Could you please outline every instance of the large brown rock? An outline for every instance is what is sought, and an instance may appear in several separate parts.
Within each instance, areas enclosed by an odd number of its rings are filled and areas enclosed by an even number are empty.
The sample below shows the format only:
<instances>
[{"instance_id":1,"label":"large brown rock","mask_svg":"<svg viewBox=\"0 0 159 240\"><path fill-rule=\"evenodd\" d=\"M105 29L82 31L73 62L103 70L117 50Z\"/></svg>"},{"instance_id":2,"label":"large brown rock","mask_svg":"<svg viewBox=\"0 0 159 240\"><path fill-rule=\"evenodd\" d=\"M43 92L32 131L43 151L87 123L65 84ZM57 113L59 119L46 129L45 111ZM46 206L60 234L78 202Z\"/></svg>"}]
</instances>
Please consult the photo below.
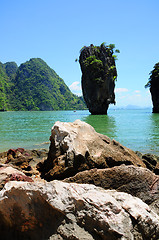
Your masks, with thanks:
<instances>
[{"instance_id":1,"label":"large brown rock","mask_svg":"<svg viewBox=\"0 0 159 240\"><path fill-rule=\"evenodd\" d=\"M48 240L68 240L72 239L81 240L127 240L135 239L133 240L155 240L159 239L159 216L152 211L147 204L138 198L133 197L129 194L112 190L107 190L88 184L66 183L55 180L55 181L43 183L37 182L33 183L19 182L8 182L0 193L0 235L3 240L9 239L16 240Z\"/></svg>"},{"instance_id":2,"label":"large brown rock","mask_svg":"<svg viewBox=\"0 0 159 240\"><path fill-rule=\"evenodd\" d=\"M154 210L159 213L159 176L156 175L149 170L144 168L132 166L128 166L122 165L121 166L117 166L112 168L104 169L92 169L77 173L75 176L68 178L63 181L68 182L72 182L81 183L94 184L95 186L99 186L105 189L114 189L118 191L125 192L130 194L141 199L146 203L153 206Z\"/></svg>"},{"instance_id":3,"label":"large brown rock","mask_svg":"<svg viewBox=\"0 0 159 240\"><path fill-rule=\"evenodd\" d=\"M47 180L59 179L63 179L74 175L78 172L95 168L107 168L117 166L122 164L138 166L145 167L145 165L141 159L131 150L125 147L118 142L96 132L93 127L86 123L79 120L72 123L60 122L56 122L53 127L51 133L50 141L51 141L49 152L47 160L38 164L38 169L41 173L41 176Z\"/></svg>"}]
</instances>

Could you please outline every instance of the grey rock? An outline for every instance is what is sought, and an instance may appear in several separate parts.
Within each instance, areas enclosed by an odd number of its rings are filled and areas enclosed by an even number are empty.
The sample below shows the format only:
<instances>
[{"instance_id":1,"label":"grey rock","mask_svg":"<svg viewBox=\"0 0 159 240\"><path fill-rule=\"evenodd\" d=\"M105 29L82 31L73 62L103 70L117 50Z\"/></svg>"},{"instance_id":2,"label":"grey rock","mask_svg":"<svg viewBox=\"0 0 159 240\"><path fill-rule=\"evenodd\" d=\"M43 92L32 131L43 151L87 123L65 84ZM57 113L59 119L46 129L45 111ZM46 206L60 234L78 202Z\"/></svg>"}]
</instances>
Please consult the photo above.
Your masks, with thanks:
<instances>
[{"instance_id":1,"label":"grey rock","mask_svg":"<svg viewBox=\"0 0 159 240\"><path fill-rule=\"evenodd\" d=\"M55 180L56 181L42 183L12 182L8 182L0 193L0 215L1 219L0 224L0 233L4 238L2 239L13 239L11 240L28 239L33 240L56 239L62 240L71 239L84 240L93 239L115 240L152 239L159 239L159 216L152 211L147 204L138 198L134 197L129 194L112 190L105 190L96 186L87 184L67 183Z\"/></svg>"},{"instance_id":2,"label":"grey rock","mask_svg":"<svg viewBox=\"0 0 159 240\"><path fill-rule=\"evenodd\" d=\"M128 165L132 165L145 167L145 165L141 159L131 150L122 145L118 142L116 140L112 140L106 136L101 134L97 133L92 126L86 123L79 120L72 123L62 122L56 122L52 128L50 140L51 142L47 160L38 164L38 169L41 173L41 176L45 179L49 181L55 179L63 179L74 175L78 172L95 168L107 168L117 166L123 164Z\"/></svg>"},{"instance_id":3,"label":"grey rock","mask_svg":"<svg viewBox=\"0 0 159 240\"><path fill-rule=\"evenodd\" d=\"M131 194L131 195L139 198L153 208L155 212L159 213L159 199L159 177L149 170L145 168L137 167L132 165L130 166L122 165L120 166L116 166L112 168L102 169L92 169L77 173L75 176L65 179L64 182L74 182L79 183L94 184L95 186L99 186L105 189L114 189L118 191L125 192Z\"/></svg>"}]
</instances>

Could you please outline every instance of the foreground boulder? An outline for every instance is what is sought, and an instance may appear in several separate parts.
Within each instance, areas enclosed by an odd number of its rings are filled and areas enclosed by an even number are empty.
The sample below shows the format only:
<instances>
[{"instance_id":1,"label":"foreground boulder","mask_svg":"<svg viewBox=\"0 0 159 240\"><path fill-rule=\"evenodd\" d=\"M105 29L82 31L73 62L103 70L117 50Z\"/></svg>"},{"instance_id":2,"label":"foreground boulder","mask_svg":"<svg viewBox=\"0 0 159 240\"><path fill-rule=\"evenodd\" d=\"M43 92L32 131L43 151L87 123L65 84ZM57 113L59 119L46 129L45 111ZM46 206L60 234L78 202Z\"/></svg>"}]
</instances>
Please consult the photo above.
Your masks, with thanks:
<instances>
[{"instance_id":1,"label":"foreground boulder","mask_svg":"<svg viewBox=\"0 0 159 240\"><path fill-rule=\"evenodd\" d=\"M56 122L52 128L50 140L51 142L47 160L38 164L38 169L41 173L42 177L49 181L55 179L63 179L74 175L78 172L95 168L107 168L117 166L122 164L138 166L145 167L145 165L141 159L131 150L123 146L118 142L114 140L111 141L107 136L100 134L95 131L93 127L86 123L79 120L72 123L60 122Z\"/></svg>"},{"instance_id":2,"label":"foreground boulder","mask_svg":"<svg viewBox=\"0 0 159 240\"><path fill-rule=\"evenodd\" d=\"M115 59L113 55L113 51L114 45L106 46L105 44L101 44L101 46L95 46L92 44L88 47L84 47L81 51L79 61L81 67L82 75L82 85L83 95L87 106L92 114L107 114L107 110L110 103L115 103L115 95L114 91L115 85L115 81L117 77L117 72L115 64Z\"/></svg>"},{"instance_id":3,"label":"foreground boulder","mask_svg":"<svg viewBox=\"0 0 159 240\"><path fill-rule=\"evenodd\" d=\"M128 166L122 165L121 166L117 166L112 168L102 169L92 169L77 173L75 176L68 178L63 181L68 182L72 182L81 183L94 184L95 186L99 186L105 189L114 189L118 191L125 192L130 194L141 199L147 204L152 206L155 212L159 213L159 176L156 175L149 170L144 168L132 166Z\"/></svg>"},{"instance_id":4,"label":"foreground boulder","mask_svg":"<svg viewBox=\"0 0 159 240\"><path fill-rule=\"evenodd\" d=\"M114 190L105 190L96 186L87 184L65 183L56 180L52 182L40 183L12 182L7 183L4 188L0 192L0 215L1 219L0 224L0 235L3 236L3 240L7 239L18 240L33 240L44 240L48 239L55 240L59 239L60 240L72 239L81 240L93 240L101 239L105 240L134 239L159 239L159 216L152 211L147 204L146 204L141 200L126 193L118 192Z\"/></svg>"}]
</instances>

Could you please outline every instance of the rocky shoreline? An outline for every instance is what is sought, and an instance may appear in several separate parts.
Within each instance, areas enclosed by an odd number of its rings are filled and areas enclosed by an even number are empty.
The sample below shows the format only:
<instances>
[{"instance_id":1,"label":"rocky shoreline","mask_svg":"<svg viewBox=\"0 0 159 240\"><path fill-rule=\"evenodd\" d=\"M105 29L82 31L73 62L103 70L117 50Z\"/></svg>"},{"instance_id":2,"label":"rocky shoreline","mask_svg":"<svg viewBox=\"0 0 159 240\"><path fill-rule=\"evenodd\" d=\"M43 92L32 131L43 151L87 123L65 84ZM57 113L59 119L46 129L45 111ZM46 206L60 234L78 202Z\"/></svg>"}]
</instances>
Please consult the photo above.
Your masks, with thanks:
<instances>
[{"instance_id":1,"label":"rocky shoreline","mask_svg":"<svg viewBox=\"0 0 159 240\"><path fill-rule=\"evenodd\" d=\"M40 173L37 169L37 164L38 164L47 160L49 151L48 149L30 149L19 148L15 149L10 149L6 151L0 153L0 163L1 165L6 164L12 165L13 167L18 169L24 173L28 176L35 177L40 175ZM157 175L159 175L159 156L154 154L148 153L142 153L136 150L135 154L143 161L146 166L146 168L150 170L156 174Z\"/></svg>"},{"instance_id":2,"label":"rocky shoreline","mask_svg":"<svg viewBox=\"0 0 159 240\"><path fill-rule=\"evenodd\" d=\"M10 149L6 152L0 153L0 233L3 239L43 239L77 239L81 240L86 239L102 239L106 240L123 239L159 239L159 157L152 154L143 154L139 152L134 152L122 145L118 142L96 132L89 124L77 120L73 123L68 123L56 122L51 131L49 151L45 149L37 150L27 150L22 148L14 149Z\"/></svg>"}]
</instances>

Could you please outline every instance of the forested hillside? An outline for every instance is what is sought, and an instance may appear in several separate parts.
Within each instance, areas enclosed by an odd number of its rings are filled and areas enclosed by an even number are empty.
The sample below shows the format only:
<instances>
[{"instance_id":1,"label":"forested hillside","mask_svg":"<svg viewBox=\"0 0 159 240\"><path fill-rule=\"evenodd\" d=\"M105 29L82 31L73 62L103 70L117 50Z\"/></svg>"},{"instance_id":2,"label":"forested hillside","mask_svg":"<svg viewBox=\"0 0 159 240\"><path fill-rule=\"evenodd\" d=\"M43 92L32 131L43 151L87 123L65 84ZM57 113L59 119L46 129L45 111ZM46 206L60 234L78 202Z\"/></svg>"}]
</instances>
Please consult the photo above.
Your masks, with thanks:
<instances>
[{"instance_id":1,"label":"forested hillside","mask_svg":"<svg viewBox=\"0 0 159 240\"><path fill-rule=\"evenodd\" d=\"M1 111L11 109L10 102L10 97L12 93L11 92L12 85L12 81L15 77L16 72L18 68L17 64L14 62L10 62L3 64L0 61L0 109Z\"/></svg>"},{"instance_id":2,"label":"forested hillside","mask_svg":"<svg viewBox=\"0 0 159 240\"><path fill-rule=\"evenodd\" d=\"M4 64L0 63L0 110L60 110L64 110L85 109L86 107L82 97L79 97L73 94L61 78L57 75L55 71L48 66L42 59L38 58L33 58L28 61L20 65L18 69L17 65L13 62Z\"/></svg>"}]
</instances>

